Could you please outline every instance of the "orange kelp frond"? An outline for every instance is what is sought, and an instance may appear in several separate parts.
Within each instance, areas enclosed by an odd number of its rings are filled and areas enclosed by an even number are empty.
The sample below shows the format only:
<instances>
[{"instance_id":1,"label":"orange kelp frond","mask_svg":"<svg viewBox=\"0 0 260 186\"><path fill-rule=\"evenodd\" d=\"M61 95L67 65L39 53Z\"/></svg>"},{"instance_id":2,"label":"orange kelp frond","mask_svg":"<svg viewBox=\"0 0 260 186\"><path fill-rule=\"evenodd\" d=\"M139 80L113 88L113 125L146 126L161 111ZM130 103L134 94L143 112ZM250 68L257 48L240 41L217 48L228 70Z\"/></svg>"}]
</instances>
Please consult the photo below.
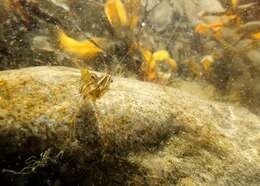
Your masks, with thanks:
<instances>
[{"instance_id":1,"label":"orange kelp frond","mask_svg":"<svg viewBox=\"0 0 260 186\"><path fill-rule=\"evenodd\" d=\"M139 16L141 4L140 0L126 0L124 5L121 1L122 0L107 0L106 4L105 5L105 13L108 19L110 24L113 28L117 30L124 27L128 27L131 30L133 30L136 26L139 20Z\"/></svg>"},{"instance_id":2,"label":"orange kelp frond","mask_svg":"<svg viewBox=\"0 0 260 186\"><path fill-rule=\"evenodd\" d=\"M139 47L139 48L144 60L144 62L142 66L142 70L144 73L144 77L145 79L150 81L156 79L157 76L156 71L156 64L154 60L153 61L153 56L151 51L150 50L145 48Z\"/></svg>"},{"instance_id":3,"label":"orange kelp frond","mask_svg":"<svg viewBox=\"0 0 260 186\"><path fill-rule=\"evenodd\" d=\"M128 24L127 13L125 7L121 1L122 0L107 0L106 4L105 5L105 13L112 27L114 27L116 29L121 28L119 27L126 26Z\"/></svg>"},{"instance_id":4,"label":"orange kelp frond","mask_svg":"<svg viewBox=\"0 0 260 186\"><path fill-rule=\"evenodd\" d=\"M239 0L231 0L232 8L235 10L237 7L239 3Z\"/></svg>"},{"instance_id":5,"label":"orange kelp frond","mask_svg":"<svg viewBox=\"0 0 260 186\"><path fill-rule=\"evenodd\" d=\"M169 59L169 53L165 50L160 50L153 53L153 58L157 61L161 61Z\"/></svg>"},{"instance_id":6,"label":"orange kelp frond","mask_svg":"<svg viewBox=\"0 0 260 186\"><path fill-rule=\"evenodd\" d=\"M260 32L259 32L252 34L252 38L258 40L260 40Z\"/></svg>"},{"instance_id":7,"label":"orange kelp frond","mask_svg":"<svg viewBox=\"0 0 260 186\"><path fill-rule=\"evenodd\" d=\"M153 53L149 50L144 48L139 47L144 59L143 70L144 71L145 79L151 81L151 80L155 80L157 78L157 74L156 67L158 62L162 62L167 63L170 67L172 71L176 71L177 67L177 64L175 60L170 57L169 53L165 50L160 50Z\"/></svg>"},{"instance_id":8,"label":"orange kelp frond","mask_svg":"<svg viewBox=\"0 0 260 186\"><path fill-rule=\"evenodd\" d=\"M166 62L170 65L171 69L175 72L177 71L177 65L176 61L172 58L169 58Z\"/></svg>"},{"instance_id":9,"label":"orange kelp frond","mask_svg":"<svg viewBox=\"0 0 260 186\"><path fill-rule=\"evenodd\" d=\"M177 64L175 60L170 57L169 53L165 50L158 50L160 51L156 51L153 55L153 58L156 62L161 61L166 63L170 66L172 71L176 71L177 69Z\"/></svg>"},{"instance_id":10,"label":"orange kelp frond","mask_svg":"<svg viewBox=\"0 0 260 186\"><path fill-rule=\"evenodd\" d=\"M200 23L196 26L195 31L198 33L204 33L208 31L209 30L213 30L211 31L217 32L224 28L225 25L227 25L233 21L234 22L235 20L238 25L240 21L239 22L240 18L236 15L232 14L233 15L224 15L219 17L218 20L212 23L207 24L205 23Z\"/></svg>"},{"instance_id":11,"label":"orange kelp frond","mask_svg":"<svg viewBox=\"0 0 260 186\"><path fill-rule=\"evenodd\" d=\"M209 28L216 32L221 30L224 26L224 24L220 22L216 22L216 23L209 24Z\"/></svg>"},{"instance_id":12,"label":"orange kelp frond","mask_svg":"<svg viewBox=\"0 0 260 186\"><path fill-rule=\"evenodd\" d=\"M195 31L198 33L204 33L208 31L209 27L209 25L204 23L200 23L196 26Z\"/></svg>"},{"instance_id":13,"label":"orange kelp frond","mask_svg":"<svg viewBox=\"0 0 260 186\"><path fill-rule=\"evenodd\" d=\"M149 50L145 48L141 48L140 46L140 50L143 56L145 63L149 63L152 59L152 52Z\"/></svg>"},{"instance_id":14,"label":"orange kelp frond","mask_svg":"<svg viewBox=\"0 0 260 186\"><path fill-rule=\"evenodd\" d=\"M78 41L66 35L63 31L59 31L58 35L60 47L65 50L65 51L74 55L81 58L93 58L97 56L98 54L103 52L103 50L97 46L95 45L97 44L101 46L107 41L103 38L97 38L95 37L91 38L95 43L89 40Z\"/></svg>"},{"instance_id":15,"label":"orange kelp frond","mask_svg":"<svg viewBox=\"0 0 260 186\"><path fill-rule=\"evenodd\" d=\"M202 65L205 72L208 73L211 69L212 66L215 62L214 57L211 55L206 55L208 56L204 56L200 62Z\"/></svg>"},{"instance_id":16,"label":"orange kelp frond","mask_svg":"<svg viewBox=\"0 0 260 186\"><path fill-rule=\"evenodd\" d=\"M196 32L199 33L204 33L211 29L211 30L216 31L217 31L221 30L224 26L224 24L220 22L217 22L209 24L202 23L198 24L195 29Z\"/></svg>"}]
</instances>

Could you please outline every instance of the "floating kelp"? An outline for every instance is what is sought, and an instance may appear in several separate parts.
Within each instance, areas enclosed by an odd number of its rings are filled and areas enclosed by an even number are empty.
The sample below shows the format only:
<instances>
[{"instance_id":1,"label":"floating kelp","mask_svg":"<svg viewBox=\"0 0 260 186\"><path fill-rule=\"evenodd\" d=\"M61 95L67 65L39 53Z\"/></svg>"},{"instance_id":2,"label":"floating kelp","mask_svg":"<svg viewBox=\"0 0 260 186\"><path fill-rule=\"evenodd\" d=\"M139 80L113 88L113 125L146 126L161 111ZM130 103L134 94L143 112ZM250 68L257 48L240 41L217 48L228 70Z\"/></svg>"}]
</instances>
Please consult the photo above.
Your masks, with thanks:
<instances>
[{"instance_id":1,"label":"floating kelp","mask_svg":"<svg viewBox=\"0 0 260 186\"><path fill-rule=\"evenodd\" d=\"M138 72L138 71L142 70L143 72L144 79L149 80L153 80L158 79L157 64L159 62L164 62L169 65L169 68L176 72L177 64L174 59L172 59L167 51L165 50L156 51L153 53L151 58L147 56L150 52L149 49L142 47L141 43L138 40L139 35L136 34L135 31L140 18L140 8L141 4L140 1L132 0L129 1L124 4L119 0L109 0L105 3L105 7L104 11L110 25L115 33L114 39L118 40L127 46L123 47L125 50L121 57L119 52L114 54L119 58L125 59L127 55L131 58L137 55L141 55L143 61L141 66L139 68L134 70ZM114 42L103 38L95 38L93 37L88 40L82 41L80 42L68 37L61 31L59 35L60 46L66 51L75 55L82 58L91 58L96 57L97 53L106 52L102 50L107 49L106 53L112 52L106 46L112 47L111 45ZM128 63L134 63L134 59L128 61ZM108 55L114 55L113 53ZM103 40L103 42L99 41ZM111 44L107 44L110 42Z\"/></svg>"},{"instance_id":2,"label":"floating kelp","mask_svg":"<svg viewBox=\"0 0 260 186\"><path fill-rule=\"evenodd\" d=\"M249 19L249 15L245 14L241 9L246 9L254 6L254 4L248 4L242 5L237 1L231 1L231 5L222 13L215 15L205 14L205 19L209 16L214 16L216 21L208 23L201 23L196 26L196 32L206 35L204 42L215 42L215 50L210 51L213 53L206 53L215 60L203 59L202 61L203 67L206 73L204 77L211 83L215 85L227 95L233 95L229 98L237 101L241 101L251 105L254 101L255 106L259 105L259 99L255 98L254 94L260 95L260 92L256 92L255 86L258 81L254 74L260 74L259 64L252 63L252 58L249 59L247 54L260 47L258 40L259 27L257 26L257 22L254 18ZM243 82L244 82L242 87L237 85ZM207 71L211 65L211 72ZM205 46L205 51L209 50ZM253 83L246 84L249 81ZM258 58L257 55L254 57Z\"/></svg>"}]
</instances>

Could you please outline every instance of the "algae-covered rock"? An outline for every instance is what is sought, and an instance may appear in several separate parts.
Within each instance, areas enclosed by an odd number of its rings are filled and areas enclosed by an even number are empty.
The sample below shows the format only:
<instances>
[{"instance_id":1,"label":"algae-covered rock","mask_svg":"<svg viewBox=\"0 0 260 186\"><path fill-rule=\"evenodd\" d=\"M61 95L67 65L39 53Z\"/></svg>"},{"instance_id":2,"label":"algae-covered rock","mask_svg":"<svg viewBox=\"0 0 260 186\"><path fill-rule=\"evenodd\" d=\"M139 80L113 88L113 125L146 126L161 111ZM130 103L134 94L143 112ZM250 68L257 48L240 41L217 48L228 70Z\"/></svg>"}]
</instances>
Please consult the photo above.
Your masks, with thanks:
<instances>
[{"instance_id":1,"label":"algae-covered rock","mask_svg":"<svg viewBox=\"0 0 260 186\"><path fill-rule=\"evenodd\" d=\"M22 161L33 155L36 156L50 148L65 150L65 159L55 170L59 174L52 175L48 169L37 173L45 176L41 179L46 179L56 184L67 185L208 185L259 185L260 181L260 132L260 118L246 109L232 105L203 100L191 95L172 88L136 80L114 77L109 89L102 98L93 103L89 100L82 100L79 95L80 73L77 69L61 67L35 67L16 70L4 71L0 72L0 147L1 155L0 169L7 169L21 167ZM11 183L3 171L0 178L3 183Z\"/></svg>"}]
</instances>

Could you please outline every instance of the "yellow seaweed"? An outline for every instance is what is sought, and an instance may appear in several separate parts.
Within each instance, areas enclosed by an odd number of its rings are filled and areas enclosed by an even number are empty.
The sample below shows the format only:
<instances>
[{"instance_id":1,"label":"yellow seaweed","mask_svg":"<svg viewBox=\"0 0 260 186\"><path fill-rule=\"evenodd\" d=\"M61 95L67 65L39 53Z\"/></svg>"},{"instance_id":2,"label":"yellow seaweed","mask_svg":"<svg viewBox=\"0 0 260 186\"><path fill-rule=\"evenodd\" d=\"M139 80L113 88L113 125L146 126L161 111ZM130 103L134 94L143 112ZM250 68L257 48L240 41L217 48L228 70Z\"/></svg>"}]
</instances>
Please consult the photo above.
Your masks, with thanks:
<instances>
[{"instance_id":1,"label":"yellow seaweed","mask_svg":"<svg viewBox=\"0 0 260 186\"><path fill-rule=\"evenodd\" d=\"M59 34L58 34L60 46L63 49L67 52L72 54L78 57L83 58L93 58L97 56L98 54L103 52L103 50L94 44L92 41L88 40L78 41L66 35L63 31L59 31ZM107 41L103 38L99 38L96 37L92 38L91 38L94 42L100 45L101 45Z\"/></svg>"},{"instance_id":2,"label":"yellow seaweed","mask_svg":"<svg viewBox=\"0 0 260 186\"><path fill-rule=\"evenodd\" d=\"M126 32L131 33L138 23L139 19L140 5L140 0L126 0L124 4L119 0L107 0L104 7L105 14L110 24L115 30L117 33ZM140 51L144 61L142 68L146 80L153 80L157 78L157 66L158 62L167 63L173 71L176 71L177 67L176 61L170 57L169 53L165 50L160 50L153 53L148 49L144 48L140 46L139 42L134 41L134 38L130 37L128 55L134 55L134 52ZM81 58L95 58L98 54L104 52L100 46L104 46L107 42L107 40L100 38L92 38L89 40L78 41L66 35L63 31L59 31L59 39L60 47L65 51ZM86 72L82 71L82 75L85 79L84 82L92 81L93 79L91 75Z\"/></svg>"},{"instance_id":3,"label":"yellow seaweed","mask_svg":"<svg viewBox=\"0 0 260 186\"><path fill-rule=\"evenodd\" d=\"M161 61L166 63L169 64L173 71L176 71L177 67L177 64L175 60L171 58L168 52L169 51L164 50L160 50L155 52L154 52L153 56L153 60L157 62Z\"/></svg>"},{"instance_id":4,"label":"yellow seaweed","mask_svg":"<svg viewBox=\"0 0 260 186\"><path fill-rule=\"evenodd\" d=\"M128 24L127 13L124 4L119 0L108 0L105 5L105 13L111 25L112 26L116 29L118 29L123 26L126 26Z\"/></svg>"},{"instance_id":5,"label":"yellow seaweed","mask_svg":"<svg viewBox=\"0 0 260 186\"><path fill-rule=\"evenodd\" d=\"M172 58L169 58L166 62L168 63L173 71L176 71L177 69L177 65L176 61Z\"/></svg>"},{"instance_id":6,"label":"yellow seaweed","mask_svg":"<svg viewBox=\"0 0 260 186\"><path fill-rule=\"evenodd\" d=\"M135 15L133 16L132 16L130 20L129 25L130 30L134 30L132 29L136 28L137 25L139 20L139 16Z\"/></svg>"},{"instance_id":7,"label":"yellow seaweed","mask_svg":"<svg viewBox=\"0 0 260 186\"><path fill-rule=\"evenodd\" d=\"M211 30L216 32L217 31L221 30L224 26L224 24L223 23L218 21L218 22L213 23L209 24L201 23L196 26L195 31L198 33L204 33L211 29Z\"/></svg>"},{"instance_id":8,"label":"yellow seaweed","mask_svg":"<svg viewBox=\"0 0 260 186\"><path fill-rule=\"evenodd\" d=\"M160 61L169 59L169 53L165 50L160 50L158 51L157 51L153 53L153 57L155 61Z\"/></svg>"},{"instance_id":9,"label":"yellow seaweed","mask_svg":"<svg viewBox=\"0 0 260 186\"><path fill-rule=\"evenodd\" d=\"M240 0L231 0L232 8L235 9L237 8L239 1Z\"/></svg>"},{"instance_id":10,"label":"yellow seaweed","mask_svg":"<svg viewBox=\"0 0 260 186\"><path fill-rule=\"evenodd\" d=\"M260 40L260 32L259 32L252 34L252 38L258 40Z\"/></svg>"},{"instance_id":11,"label":"yellow seaweed","mask_svg":"<svg viewBox=\"0 0 260 186\"><path fill-rule=\"evenodd\" d=\"M213 56L209 55L208 55L204 57L203 58L201 61L201 63L203 67L205 72L210 72L208 71L212 68L211 67L214 63L215 62Z\"/></svg>"},{"instance_id":12,"label":"yellow seaweed","mask_svg":"<svg viewBox=\"0 0 260 186\"><path fill-rule=\"evenodd\" d=\"M218 17L220 18L216 21L212 23L207 24L205 23L200 23L196 26L195 31L198 33L204 33L210 30L215 31L213 32L217 32L219 31L225 27L225 25L229 24L229 23L234 20L238 21L235 23L239 24L240 23L239 21L239 17L236 15L224 15L220 17Z\"/></svg>"},{"instance_id":13,"label":"yellow seaweed","mask_svg":"<svg viewBox=\"0 0 260 186\"><path fill-rule=\"evenodd\" d=\"M107 17L110 24L116 31L121 31L119 30L125 27L128 27L128 29L133 30L136 26L139 20L140 0L127 0L124 5L121 1L122 0L108 0L105 5L105 11L106 17Z\"/></svg>"},{"instance_id":14,"label":"yellow seaweed","mask_svg":"<svg viewBox=\"0 0 260 186\"><path fill-rule=\"evenodd\" d=\"M201 23L197 25L195 29L196 32L199 33L206 33L204 32L208 31L209 27L208 25L209 24Z\"/></svg>"},{"instance_id":15,"label":"yellow seaweed","mask_svg":"<svg viewBox=\"0 0 260 186\"><path fill-rule=\"evenodd\" d=\"M152 57L152 52L149 50L145 48L141 48L141 52L146 63L149 63L152 59L153 55Z\"/></svg>"},{"instance_id":16,"label":"yellow seaweed","mask_svg":"<svg viewBox=\"0 0 260 186\"><path fill-rule=\"evenodd\" d=\"M175 60L170 57L169 53L165 50L160 50L153 53L149 50L144 48L140 48L142 54L144 59L143 69L146 81L147 80L155 80L157 77L157 72L156 67L158 62L164 62L168 64L169 64L173 71L176 71L177 67L177 64Z\"/></svg>"}]
</instances>

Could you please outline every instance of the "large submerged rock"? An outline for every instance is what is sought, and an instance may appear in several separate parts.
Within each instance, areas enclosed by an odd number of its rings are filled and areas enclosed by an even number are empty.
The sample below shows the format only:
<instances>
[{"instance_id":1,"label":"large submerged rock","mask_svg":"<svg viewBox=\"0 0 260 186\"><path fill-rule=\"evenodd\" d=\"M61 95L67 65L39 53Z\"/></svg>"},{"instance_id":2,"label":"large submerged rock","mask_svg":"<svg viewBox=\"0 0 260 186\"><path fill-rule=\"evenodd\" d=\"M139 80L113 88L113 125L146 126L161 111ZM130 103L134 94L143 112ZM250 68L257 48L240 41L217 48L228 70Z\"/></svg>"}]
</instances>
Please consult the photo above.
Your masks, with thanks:
<instances>
[{"instance_id":1,"label":"large submerged rock","mask_svg":"<svg viewBox=\"0 0 260 186\"><path fill-rule=\"evenodd\" d=\"M78 92L80 81L80 74L78 69L62 67L34 67L17 70L4 71L0 72L0 145L1 169L8 168L11 161L17 161L23 157L29 157L45 150L50 147L74 149L75 143L67 142L71 140L78 142L81 153L77 154L84 163L81 166L90 166L93 173L91 178L83 174L85 185L223 185L260 185L260 118L242 107L227 104L204 100L172 88L136 80L114 77L110 88L102 98L95 103L81 100ZM92 161L84 161L84 157L89 160L89 156ZM61 181L65 186L66 179ZM76 164L73 170L80 166ZM68 169L66 175L71 173ZM101 158L96 156L101 154Z\"/></svg>"}]
</instances>

